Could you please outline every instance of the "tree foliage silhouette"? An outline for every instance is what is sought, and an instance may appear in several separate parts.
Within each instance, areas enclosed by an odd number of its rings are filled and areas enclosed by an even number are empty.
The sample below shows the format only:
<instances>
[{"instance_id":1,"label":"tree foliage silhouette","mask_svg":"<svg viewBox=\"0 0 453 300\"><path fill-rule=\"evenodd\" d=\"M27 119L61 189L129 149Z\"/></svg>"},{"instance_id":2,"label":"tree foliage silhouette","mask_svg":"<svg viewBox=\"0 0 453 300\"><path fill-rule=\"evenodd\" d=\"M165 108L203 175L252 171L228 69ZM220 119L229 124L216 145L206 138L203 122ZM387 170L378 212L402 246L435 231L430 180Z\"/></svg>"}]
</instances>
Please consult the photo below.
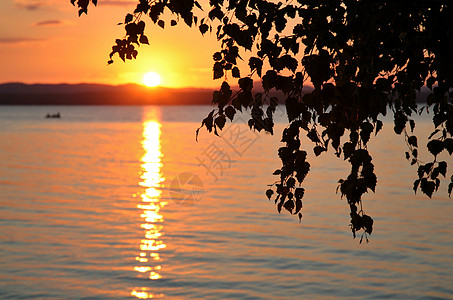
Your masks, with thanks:
<instances>
[{"instance_id":1,"label":"tree foliage silhouette","mask_svg":"<svg viewBox=\"0 0 453 300\"><path fill-rule=\"evenodd\" d=\"M394 131L405 138L408 148L405 154L410 164L418 166L416 179L413 188L431 197L440 185L440 177L447 177L447 162L438 159L441 152L453 153L453 22L452 2L437 0L430 1L350 0L303 0L279 2L264 0L211 0L204 8L195 0L140 0L134 12L127 14L123 24L127 33L123 39L117 39L110 55L111 64L116 53L123 61L137 57L136 45L148 44L143 17L149 16L152 22L163 28L166 24L162 17L166 11L172 14L171 27L183 22L190 27L197 27L201 34L214 30L222 48L213 55L213 79L224 79L219 90L214 92L212 102L216 107L202 122L201 126L217 134L225 125L226 118L233 122L237 110L250 112L250 129L273 133L273 118L278 102L269 92L275 89L284 93L288 122L282 137L283 146L277 150L283 165L273 173L278 179L266 192L268 199L274 198L279 213L283 208L301 219L302 200L306 190L301 186L310 170L306 150L312 146L316 157L329 150L350 163L351 169L348 177L339 180L338 191L348 202L351 218L350 225L354 238L359 230L367 241L373 229L373 219L364 212L362 202L365 193L375 190L377 183L372 157L367 148L369 140L378 133L384 124L380 119L390 111L394 117ZM434 129L426 146L432 158L426 163L418 158L418 139L414 134L415 122L412 116L428 110L433 116ZM417 105L416 94L424 85L431 91L423 104ZM79 7L79 15L87 12L89 0L70 0ZM244 54L249 55L248 68L240 69L238 62ZM233 92L227 80L232 77L237 79L239 90ZM264 92L253 92L254 79L260 79ZM301 145L300 135L306 135L314 145ZM447 189L450 197L453 189L453 175ZM306 85L311 82L315 89L307 90Z\"/></svg>"}]
</instances>

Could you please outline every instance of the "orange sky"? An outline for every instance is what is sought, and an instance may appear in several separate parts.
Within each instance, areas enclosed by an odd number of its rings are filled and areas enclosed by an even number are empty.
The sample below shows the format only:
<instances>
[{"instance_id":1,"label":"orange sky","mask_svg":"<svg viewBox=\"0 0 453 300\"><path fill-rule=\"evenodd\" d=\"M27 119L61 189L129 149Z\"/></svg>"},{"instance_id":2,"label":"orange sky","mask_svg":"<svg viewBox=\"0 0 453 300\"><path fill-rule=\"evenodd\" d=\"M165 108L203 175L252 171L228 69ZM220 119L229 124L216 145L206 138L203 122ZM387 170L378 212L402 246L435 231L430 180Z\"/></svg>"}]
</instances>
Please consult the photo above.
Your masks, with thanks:
<instances>
[{"instance_id":1,"label":"orange sky","mask_svg":"<svg viewBox=\"0 0 453 300\"><path fill-rule=\"evenodd\" d=\"M148 23L145 31L150 41L150 46L144 45L140 47L137 59L123 63L119 57L115 56L115 63L107 67L108 56L115 39L124 37L124 27L116 25L124 20L126 13L133 11L138 0L99 0L97 8L92 6L87 15L78 16L78 9L70 4L70 0L1 0L0 8L0 83L9 82L42 83L104 83L109 84L142 83L143 74L150 71L158 72L162 78L162 85L170 87L220 87L221 81L212 79L212 54L220 48L214 34L202 36L196 28L189 29L183 22L174 27L166 26L165 30L153 24L147 16L144 20Z\"/></svg>"}]
</instances>

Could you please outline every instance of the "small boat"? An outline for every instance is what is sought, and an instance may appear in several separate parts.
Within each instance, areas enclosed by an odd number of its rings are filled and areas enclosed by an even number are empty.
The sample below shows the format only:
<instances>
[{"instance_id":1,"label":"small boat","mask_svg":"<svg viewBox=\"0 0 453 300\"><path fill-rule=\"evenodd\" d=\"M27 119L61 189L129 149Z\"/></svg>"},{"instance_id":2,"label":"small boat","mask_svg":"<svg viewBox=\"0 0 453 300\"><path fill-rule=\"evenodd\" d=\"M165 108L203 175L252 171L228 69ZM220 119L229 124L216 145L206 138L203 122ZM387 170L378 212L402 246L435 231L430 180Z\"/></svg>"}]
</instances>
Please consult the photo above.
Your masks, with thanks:
<instances>
[{"instance_id":1,"label":"small boat","mask_svg":"<svg viewBox=\"0 0 453 300\"><path fill-rule=\"evenodd\" d=\"M60 112L59 112L55 114L48 114L44 117L47 118L61 118Z\"/></svg>"}]
</instances>

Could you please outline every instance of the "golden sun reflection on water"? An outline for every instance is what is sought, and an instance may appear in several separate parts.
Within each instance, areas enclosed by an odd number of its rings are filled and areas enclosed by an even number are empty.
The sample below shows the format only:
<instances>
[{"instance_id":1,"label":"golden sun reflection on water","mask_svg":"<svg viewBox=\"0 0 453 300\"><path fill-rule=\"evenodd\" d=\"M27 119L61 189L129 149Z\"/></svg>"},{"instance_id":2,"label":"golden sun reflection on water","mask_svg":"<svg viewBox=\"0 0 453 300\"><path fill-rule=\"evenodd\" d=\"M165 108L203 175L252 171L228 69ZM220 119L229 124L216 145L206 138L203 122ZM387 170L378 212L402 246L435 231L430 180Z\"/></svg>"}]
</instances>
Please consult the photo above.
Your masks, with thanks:
<instances>
[{"instance_id":1,"label":"golden sun reflection on water","mask_svg":"<svg viewBox=\"0 0 453 300\"><path fill-rule=\"evenodd\" d=\"M145 275L151 280L157 280L162 278L161 272L162 268L160 264L161 259L159 251L167 246L162 239L163 233L163 225L164 218L160 211L163 207L169 204L161 199L161 184L164 180L161 171L162 164L161 159L162 155L160 142L161 126L156 115L156 108L146 108L145 117L143 124L143 138L142 145L144 153L141 159L141 166L142 172L140 185L144 190L141 195L141 203L136 206L141 210L140 216L142 220L141 228L144 230L144 237L140 243L140 251L136 259L135 271ZM156 296L149 292L146 287L134 289L130 294L140 299L148 299Z\"/></svg>"}]
</instances>

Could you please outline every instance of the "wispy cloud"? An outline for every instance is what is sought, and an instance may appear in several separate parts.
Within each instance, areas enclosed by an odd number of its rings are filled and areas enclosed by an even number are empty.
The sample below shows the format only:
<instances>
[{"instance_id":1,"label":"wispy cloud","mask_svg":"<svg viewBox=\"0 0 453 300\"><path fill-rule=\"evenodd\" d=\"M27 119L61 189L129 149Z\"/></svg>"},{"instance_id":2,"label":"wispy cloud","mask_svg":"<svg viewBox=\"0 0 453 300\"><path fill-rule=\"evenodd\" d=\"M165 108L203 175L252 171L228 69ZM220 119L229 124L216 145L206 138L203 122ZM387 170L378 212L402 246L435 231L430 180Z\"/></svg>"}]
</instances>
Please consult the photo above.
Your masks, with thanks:
<instances>
[{"instance_id":1,"label":"wispy cloud","mask_svg":"<svg viewBox=\"0 0 453 300\"><path fill-rule=\"evenodd\" d=\"M98 0L98 5L113 6L130 6L136 4L138 4L138 1L134 0L100 0L99 2Z\"/></svg>"},{"instance_id":2,"label":"wispy cloud","mask_svg":"<svg viewBox=\"0 0 453 300\"><path fill-rule=\"evenodd\" d=\"M46 20L44 21L38 22L33 25L38 26L59 26L66 25L70 24L70 22L63 20Z\"/></svg>"},{"instance_id":3,"label":"wispy cloud","mask_svg":"<svg viewBox=\"0 0 453 300\"><path fill-rule=\"evenodd\" d=\"M13 0L14 5L21 9L31 10L29 11L38 10L47 7L56 7L60 6L62 1L65 1L69 6L71 1L67 0ZM98 5L105 6L111 6L128 7L135 6L140 1L136 0L98 0ZM92 4L90 0L90 7Z\"/></svg>"},{"instance_id":4,"label":"wispy cloud","mask_svg":"<svg viewBox=\"0 0 453 300\"><path fill-rule=\"evenodd\" d=\"M25 1L23 0L16 0L14 2L16 6L22 9L31 10L36 10L46 5L47 4L46 1L38 0Z\"/></svg>"},{"instance_id":5,"label":"wispy cloud","mask_svg":"<svg viewBox=\"0 0 453 300\"><path fill-rule=\"evenodd\" d=\"M16 38L0 37L0 44L18 44L23 43L34 42L43 41L42 39L26 38Z\"/></svg>"}]
</instances>

